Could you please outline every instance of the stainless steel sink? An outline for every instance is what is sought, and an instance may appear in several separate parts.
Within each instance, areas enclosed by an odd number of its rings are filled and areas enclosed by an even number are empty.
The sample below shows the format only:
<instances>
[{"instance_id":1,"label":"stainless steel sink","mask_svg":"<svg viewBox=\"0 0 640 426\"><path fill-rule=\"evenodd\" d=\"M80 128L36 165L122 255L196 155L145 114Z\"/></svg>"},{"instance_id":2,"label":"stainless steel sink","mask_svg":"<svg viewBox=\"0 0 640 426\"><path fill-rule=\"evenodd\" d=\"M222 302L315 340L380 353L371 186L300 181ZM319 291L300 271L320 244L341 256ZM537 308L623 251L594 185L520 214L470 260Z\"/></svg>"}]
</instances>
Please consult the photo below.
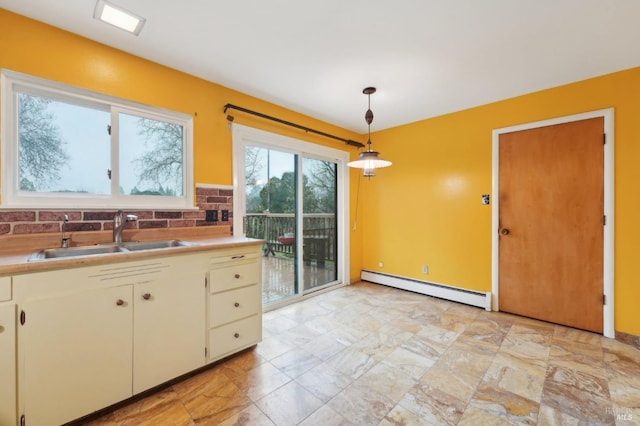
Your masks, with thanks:
<instances>
[{"instance_id":1,"label":"stainless steel sink","mask_svg":"<svg viewBox=\"0 0 640 426\"><path fill-rule=\"evenodd\" d=\"M55 248L45 249L34 252L29 256L28 261L32 261L41 260L92 255L114 253L128 251L117 245L97 245L93 246L86 246L66 248Z\"/></svg>"},{"instance_id":2,"label":"stainless steel sink","mask_svg":"<svg viewBox=\"0 0 640 426\"><path fill-rule=\"evenodd\" d=\"M179 240L162 240L160 241L148 241L126 242L120 243L120 246L130 251L153 250L170 248L177 247L192 246L195 244L190 242Z\"/></svg>"},{"instance_id":3,"label":"stainless steel sink","mask_svg":"<svg viewBox=\"0 0 640 426\"><path fill-rule=\"evenodd\" d=\"M51 259L107 254L123 252L164 249L178 247L192 246L196 244L190 242L179 240L162 240L158 241L143 241L116 243L107 243L90 246L86 246L65 248L54 248L39 250L34 252L29 256L28 261L35 261Z\"/></svg>"}]
</instances>

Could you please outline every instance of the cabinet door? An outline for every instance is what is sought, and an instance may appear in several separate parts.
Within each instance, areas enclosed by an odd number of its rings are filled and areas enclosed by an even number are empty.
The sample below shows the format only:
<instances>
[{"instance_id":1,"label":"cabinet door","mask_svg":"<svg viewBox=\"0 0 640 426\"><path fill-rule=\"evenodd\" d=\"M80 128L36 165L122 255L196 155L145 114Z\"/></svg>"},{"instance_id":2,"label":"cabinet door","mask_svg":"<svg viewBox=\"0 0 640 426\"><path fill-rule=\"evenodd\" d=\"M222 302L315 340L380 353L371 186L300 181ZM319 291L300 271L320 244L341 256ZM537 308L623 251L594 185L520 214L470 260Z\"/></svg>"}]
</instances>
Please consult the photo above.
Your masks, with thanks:
<instances>
[{"instance_id":1,"label":"cabinet door","mask_svg":"<svg viewBox=\"0 0 640 426\"><path fill-rule=\"evenodd\" d=\"M16 312L15 303L0 304L0 406L0 425L16 425L16 370L15 353L16 349L15 334L15 322Z\"/></svg>"},{"instance_id":2,"label":"cabinet door","mask_svg":"<svg viewBox=\"0 0 640 426\"><path fill-rule=\"evenodd\" d=\"M134 357L133 388L135 394L205 365L206 317L205 306L206 302L205 271L188 265L179 269L173 264L160 279L134 285Z\"/></svg>"},{"instance_id":3,"label":"cabinet door","mask_svg":"<svg viewBox=\"0 0 640 426\"><path fill-rule=\"evenodd\" d=\"M20 407L28 425L58 425L77 418L131 396L132 392L131 372L132 368L132 286L122 286L109 288L99 288L26 303L18 308L24 312L24 324L18 327L20 370Z\"/></svg>"}]
</instances>

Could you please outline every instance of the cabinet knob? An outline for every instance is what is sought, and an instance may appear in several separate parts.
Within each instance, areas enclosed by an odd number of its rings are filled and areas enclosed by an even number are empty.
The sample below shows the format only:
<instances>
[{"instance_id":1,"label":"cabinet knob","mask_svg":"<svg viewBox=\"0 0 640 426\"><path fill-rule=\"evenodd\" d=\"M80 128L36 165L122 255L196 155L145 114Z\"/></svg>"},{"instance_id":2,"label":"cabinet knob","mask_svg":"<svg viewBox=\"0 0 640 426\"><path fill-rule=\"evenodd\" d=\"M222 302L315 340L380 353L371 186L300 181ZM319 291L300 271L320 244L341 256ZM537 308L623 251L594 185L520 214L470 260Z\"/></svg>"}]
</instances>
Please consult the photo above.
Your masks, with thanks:
<instances>
[{"instance_id":1,"label":"cabinet knob","mask_svg":"<svg viewBox=\"0 0 640 426\"><path fill-rule=\"evenodd\" d=\"M142 296L143 299L145 300L149 300L151 298L151 294L149 293L144 293Z\"/></svg>"},{"instance_id":2,"label":"cabinet knob","mask_svg":"<svg viewBox=\"0 0 640 426\"><path fill-rule=\"evenodd\" d=\"M240 337L239 333L235 333L234 336L235 338L239 338Z\"/></svg>"},{"instance_id":3,"label":"cabinet knob","mask_svg":"<svg viewBox=\"0 0 640 426\"><path fill-rule=\"evenodd\" d=\"M122 306L124 305L124 301L122 299L118 299L116 302L117 307L118 306Z\"/></svg>"},{"instance_id":4,"label":"cabinet knob","mask_svg":"<svg viewBox=\"0 0 640 426\"><path fill-rule=\"evenodd\" d=\"M235 302L234 305L237 309L240 305L238 302Z\"/></svg>"},{"instance_id":5,"label":"cabinet knob","mask_svg":"<svg viewBox=\"0 0 640 426\"><path fill-rule=\"evenodd\" d=\"M240 274L236 274L233 276L237 279L241 278L240 277Z\"/></svg>"}]
</instances>

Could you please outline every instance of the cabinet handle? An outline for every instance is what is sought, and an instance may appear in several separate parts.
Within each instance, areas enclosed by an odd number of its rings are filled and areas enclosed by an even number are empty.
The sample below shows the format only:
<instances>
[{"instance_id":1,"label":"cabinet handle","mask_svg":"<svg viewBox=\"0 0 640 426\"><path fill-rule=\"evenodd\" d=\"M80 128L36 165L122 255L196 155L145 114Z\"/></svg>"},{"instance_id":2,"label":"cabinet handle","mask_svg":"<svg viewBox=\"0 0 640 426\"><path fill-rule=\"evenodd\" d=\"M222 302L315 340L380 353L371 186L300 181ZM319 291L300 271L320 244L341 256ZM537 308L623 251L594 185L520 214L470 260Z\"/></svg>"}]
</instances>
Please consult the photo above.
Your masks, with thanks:
<instances>
[{"instance_id":1,"label":"cabinet handle","mask_svg":"<svg viewBox=\"0 0 640 426\"><path fill-rule=\"evenodd\" d=\"M235 333L234 336L235 338L239 338L240 337L239 333Z\"/></svg>"},{"instance_id":2,"label":"cabinet handle","mask_svg":"<svg viewBox=\"0 0 640 426\"><path fill-rule=\"evenodd\" d=\"M122 299L118 299L116 302L117 307L118 306L122 306L124 305L124 301Z\"/></svg>"},{"instance_id":3,"label":"cabinet handle","mask_svg":"<svg viewBox=\"0 0 640 426\"><path fill-rule=\"evenodd\" d=\"M240 305L238 302L235 302L234 305L237 309Z\"/></svg>"},{"instance_id":4,"label":"cabinet handle","mask_svg":"<svg viewBox=\"0 0 640 426\"><path fill-rule=\"evenodd\" d=\"M144 293L142 296L143 299L145 300L149 300L151 298L151 294L149 293Z\"/></svg>"},{"instance_id":5,"label":"cabinet handle","mask_svg":"<svg viewBox=\"0 0 640 426\"><path fill-rule=\"evenodd\" d=\"M236 274L233 276L237 279L241 278L240 277L240 274Z\"/></svg>"},{"instance_id":6,"label":"cabinet handle","mask_svg":"<svg viewBox=\"0 0 640 426\"><path fill-rule=\"evenodd\" d=\"M237 256L232 256L232 259L241 259L245 257L245 255L235 255Z\"/></svg>"}]
</instances>

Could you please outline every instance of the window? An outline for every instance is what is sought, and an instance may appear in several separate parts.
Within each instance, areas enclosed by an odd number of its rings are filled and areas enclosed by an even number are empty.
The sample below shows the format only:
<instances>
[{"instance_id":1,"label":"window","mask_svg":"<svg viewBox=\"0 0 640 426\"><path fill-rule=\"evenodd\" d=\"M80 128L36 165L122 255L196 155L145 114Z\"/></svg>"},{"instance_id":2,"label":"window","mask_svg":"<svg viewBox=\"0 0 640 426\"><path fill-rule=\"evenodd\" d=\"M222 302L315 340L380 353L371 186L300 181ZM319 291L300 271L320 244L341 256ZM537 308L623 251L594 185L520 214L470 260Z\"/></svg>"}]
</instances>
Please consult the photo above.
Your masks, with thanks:
<instances>
[{"instance_id":1,"label":"window","mask_svg":"<svg viewBox=\"0 0 640 426\"><path fill-rule=\"evenodd\" d=\"M191 159L192 147L192 121L190 116L147 106L9 71L2 70L2 207L67 207L71 204L76 207L193 208Z\"/></svg>"}]
</instances>

